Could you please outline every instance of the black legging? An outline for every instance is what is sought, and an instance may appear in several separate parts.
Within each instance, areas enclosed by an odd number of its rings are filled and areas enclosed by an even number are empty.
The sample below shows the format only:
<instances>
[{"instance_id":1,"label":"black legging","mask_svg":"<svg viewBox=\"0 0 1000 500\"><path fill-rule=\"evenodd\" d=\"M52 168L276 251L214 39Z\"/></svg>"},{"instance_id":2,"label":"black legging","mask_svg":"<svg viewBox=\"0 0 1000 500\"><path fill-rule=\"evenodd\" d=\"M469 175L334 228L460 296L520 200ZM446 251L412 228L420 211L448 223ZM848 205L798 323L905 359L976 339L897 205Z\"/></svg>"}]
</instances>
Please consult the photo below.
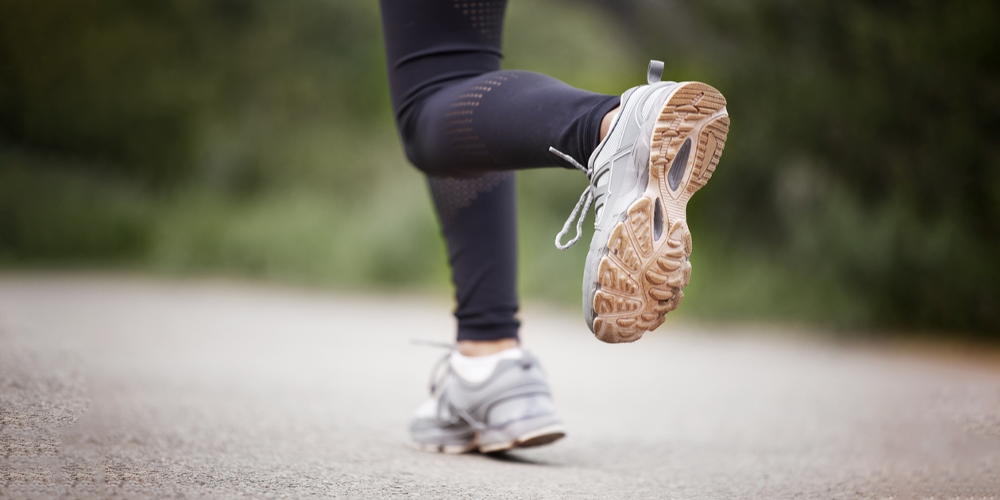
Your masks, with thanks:
<instances>
[{"instance_id":1,"label":"black legging","mask_svg":"<svg viewBox=\"0 0 1000 500\"><path fill-rule=\"evenodd\" d=\"M447 243L456 291L459 340L490 340L518 337L516 274L516 208L515 175L510 170L557 165L557 160L547 151L551 146L585 163L598 142L601 119L618 105L618 98L579 90L547 76L531 72L500 70L502 23L507 0L488 1L434 0L380 0L392 101L399 130L407 157L416 167L425 172Z\"/></svg>"}]
</instances>

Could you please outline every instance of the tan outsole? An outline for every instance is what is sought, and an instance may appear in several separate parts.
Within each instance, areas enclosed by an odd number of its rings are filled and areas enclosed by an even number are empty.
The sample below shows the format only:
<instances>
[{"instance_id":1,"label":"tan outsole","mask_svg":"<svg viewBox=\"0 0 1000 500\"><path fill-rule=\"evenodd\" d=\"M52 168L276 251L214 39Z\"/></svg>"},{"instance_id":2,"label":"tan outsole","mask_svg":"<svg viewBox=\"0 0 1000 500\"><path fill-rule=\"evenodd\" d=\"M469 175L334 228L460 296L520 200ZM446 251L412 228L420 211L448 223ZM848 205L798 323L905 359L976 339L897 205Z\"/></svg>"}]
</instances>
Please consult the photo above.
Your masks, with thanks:
<instances>
[{"instance_id":1,"label":"tan outsole","mask_svg":"<svg viewBox=\"0 0 1000 500\"><path fill-rule=\"evenodd\" d=\"M691 196L707 182L714 172L723 151L730 123L724 97L717 89L702 83L683 83L663 105L650 142L649 181L644 194L628 208L626 218L614 227L609 237L607 255L602 258L598 271L600 288L594 295L594 334L600 340L611 343L632 342L664 323L666 313L675 309L683 298L682 289L690 282L692 239L686 221L686 205ZM668 173L675 157L689 138L691 139L683 177L675 191L669 188ZM658 239L654 233L657 202L661 205L661 232Z\"/></svg>"},{"instance_id":2,"label":"tan outsole","mask_svg":"<svg viewBox=\"0 0 1000 500\"><path fill-rule=\"evenodd\" d=\"M557 424L544 427L531 432L511 441L502 443L495 443L491 445L479 445L478 440L478 434L474 441L463 445L436 445L421 443L411 440L407 443L413 448L425 452L449 454L462 454L478 450L482 453L497 453L507 451L516 448L524 448L540 446L551 443L565 437L566 433L562 425Z\"/></svg>"},{"instance_id":3,"label":"tan outsole","mask_svg":"<svg viewBox=\"0 0 1000 500\"><path fill-rule=\"evenodd\" d=\"M564 428L560 425L552 425L537 430L525 435L519 437L515 440L504 443L496 443L492 445L480 445L478 450L482 453L495 453L507 451L516 448L525 448L546 445L562 438L566 435Z\"/></svg>"}]
</instances>

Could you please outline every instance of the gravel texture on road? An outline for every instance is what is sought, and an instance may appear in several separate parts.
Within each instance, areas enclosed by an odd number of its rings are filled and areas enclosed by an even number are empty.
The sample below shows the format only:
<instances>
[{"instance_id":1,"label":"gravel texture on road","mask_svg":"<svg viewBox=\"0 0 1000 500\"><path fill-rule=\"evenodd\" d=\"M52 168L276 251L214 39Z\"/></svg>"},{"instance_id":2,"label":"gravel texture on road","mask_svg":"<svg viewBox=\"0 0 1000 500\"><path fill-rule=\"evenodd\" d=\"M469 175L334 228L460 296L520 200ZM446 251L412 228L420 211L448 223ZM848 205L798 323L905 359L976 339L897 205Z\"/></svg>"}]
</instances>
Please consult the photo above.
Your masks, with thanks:
<instances>
[{"instance_id":1,"label":"gravel texture on road","mask_svg":"<svg viewBox=\"0 0 1000 500\"><path fill-rule=\"evenodd\" d=\"M127 277L31 275L0 275L0 498L585 498L768 499L939 498L1000 498L1000 368L988 363L822 340L806 335L778 335L761 328L709 327L671 322L632 345L603 345L592 338L581 319L565 311L528 308L524 315L524 343L545 366L569 436L553 445L495 456L430 454L408 448L406 431L410 413L426 396L430 369L445 350L411 344L411 339L449 341L454 327L448 302L411 296L337 293L205 281L183 282Z\"/></svg>"}]
</instances>

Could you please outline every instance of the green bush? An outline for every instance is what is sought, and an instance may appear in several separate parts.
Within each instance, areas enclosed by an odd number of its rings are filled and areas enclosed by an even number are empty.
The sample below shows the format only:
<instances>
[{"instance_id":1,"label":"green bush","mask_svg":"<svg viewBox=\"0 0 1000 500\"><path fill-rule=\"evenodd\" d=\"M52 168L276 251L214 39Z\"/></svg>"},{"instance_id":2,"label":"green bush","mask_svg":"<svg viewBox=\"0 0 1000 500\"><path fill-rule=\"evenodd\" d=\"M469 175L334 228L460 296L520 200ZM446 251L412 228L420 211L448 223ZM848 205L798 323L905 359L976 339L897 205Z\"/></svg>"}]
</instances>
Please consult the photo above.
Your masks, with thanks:
<instances>
[{"instance_id":1,"label":"green bush","mask_svg":"<svg viewBox=\"0 0 1000 500\"><path fill-rule=\"evenodd\" d=\"M677 2L670 7L636 0L606 4L624 22L639 26L641 44L651 52L665 52L680 70L675 79L708 78L726 94L733 123L727 153L711 187L694 200L693 223L707 225L730 244L754 253L773 255L773 262L801 276L803 288L822 281L853 296L866 310L862 324L893 328L952 329L994 334L1000 330L1000 154L995 142L1000 132L1000 5L986 0L939 2L920 0L890 2L830 1ZM678 29L653 29L658 25Z\"/></svg>"},{"instance_id":2,"label":"green bush","mask_svg":"<svg viewBox=\"0 0 1000 500\"><path fill-rule=\"evenodd\" d=\"M225 273L335 286L428 286L443 294L447 286L446 260L422 176L406 165L393 129L376 2L365 0L148 0L0 0L0 257L4 265L127 265L170 272ZM1000 174L998 162L1000 7L986 0L881 2L841 1L662 2L597 0L583 4L548 0L511 3L507 22L505 67L541 71L583 88L611 94L641 82L647 58L665 59L667 79L708 81L727 94L733 124L726 152L712 183L693 200L688 212L695 236L694 275L681 313L721 319L783 319L865 329L922 328L996 337L1000 324ZM521 288L528 294L576 305L586 247L557 252L551 242L587 181L578 173L555 169L519 173Z\"/></svg>"}]
</instances>

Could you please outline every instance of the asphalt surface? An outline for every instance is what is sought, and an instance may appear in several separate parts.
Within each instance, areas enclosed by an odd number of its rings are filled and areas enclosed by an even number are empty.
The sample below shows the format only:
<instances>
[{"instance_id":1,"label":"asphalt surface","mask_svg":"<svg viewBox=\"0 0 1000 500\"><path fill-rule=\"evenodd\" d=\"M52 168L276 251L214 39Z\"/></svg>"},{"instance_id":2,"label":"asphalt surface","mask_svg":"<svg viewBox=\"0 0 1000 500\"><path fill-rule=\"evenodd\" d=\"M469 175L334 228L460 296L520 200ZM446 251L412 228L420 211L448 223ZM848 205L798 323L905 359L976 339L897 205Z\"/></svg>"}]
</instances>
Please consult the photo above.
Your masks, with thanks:
<instances>
[{"instance_id":1,"label":"asphalt surface","mask_svg":"<svg viewBox=\"0 0 1000 500\"><path fill-rule=\"evenodd\" d=\"M0 498L804 498L1000 498L1000 369L991 363L833 342L757 329L722 329L672 322L633 345L608 346L595 341L572 313L529 308L523 315L525 345L541 358L569 432L567 438L550 446L495 457L479 455L446 456L415 451L405 444L409 413L424 399L429 371L443 350L411 345L411 339L449 340L453 325L448 302L409 296L356 295L212 282L175 282L116 277L0 275Z\"/></svg>"}]
</instances>

